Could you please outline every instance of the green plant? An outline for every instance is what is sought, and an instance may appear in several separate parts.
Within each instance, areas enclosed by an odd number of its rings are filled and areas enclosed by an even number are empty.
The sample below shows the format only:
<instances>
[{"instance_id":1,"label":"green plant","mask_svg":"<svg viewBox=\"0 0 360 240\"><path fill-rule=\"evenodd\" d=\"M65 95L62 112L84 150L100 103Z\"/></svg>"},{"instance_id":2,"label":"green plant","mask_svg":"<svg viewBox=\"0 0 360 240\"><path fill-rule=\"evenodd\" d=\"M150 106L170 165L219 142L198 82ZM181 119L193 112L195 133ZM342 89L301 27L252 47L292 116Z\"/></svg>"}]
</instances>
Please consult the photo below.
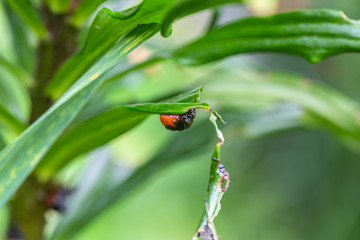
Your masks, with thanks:
<instances>
[{"instance_id":1,"label":"green plant","mask_svg":"<svg viewBox=\"0 0 360 240\"><path fill-rule=\"evenodd\" d=\"M82 156L131 130L153 114L184 114L191 108L208 109L219 140L212 157L210 177L204 215L194 238L218 239L213 222L220 209L220 201L227 187L229 175L219 163L220 146L225 142L215 120L224 121L207 103L200 103L201 84L205 84L204 95L208 101L224 112L231 111L237 114L243 110L253 109L243 115L252 116L244 126L243 134L248 137L258 137L301 126L325 130L335 135L350 149L358 151L360 138L359 108L357 103L327 86L307 81L297 75L281 73L264 74L251 70L237 72L234 65L226 66L217 61L236 54L252 52L279 52L300 55L313 64L326 58L340 53L360 51L360 22L347 18L342 12L334 10L303 10L264 17L249 17L218 26L215 18L211 20L210 30L195 40L173 49L160 49L142 62L136 64L127 62L124 57L159 32L165 37L170 37L172 30L171 26L176 19L210 8L217 12L225 4L233 3L242 4L240 0L199 1L187 0L147 0L126 10L118 12L105 8L99 9L89 28L84 23L103 1L51 1L10 0L1 2L1 21L8 25L3 35L13 39L0 54L0 71L4 77L0 79L0 148L0 206L8 205L10 220L30 239L40 239L44 237L45 215L48 210L41 195L51 191L59 184L58 175ZM196 129L191 128L184 134L180 134L170 141L168 146L132 172L125 180L113 177L114 170L107 176L98 176L87 191L78 197L68 214L60 222L50 239L69 239L101 213L162 168L182 157L190 156L215 136L207 131L196 134ZM196 81L174 85L169 78L150 89L146 86L135 93L125 87L121 90L124 78L130 74L155 64L175 64L188 69L196 69L202 75L207 74L208 82ZM253 115L256 109L264 109L275 102L287 102L300 111L273 120L279 124L262 124L261 116ZM279 112L292 113L289 109L279 107ZM121 96L133 96L136 101Z\"/></svg>"}]
</instances>

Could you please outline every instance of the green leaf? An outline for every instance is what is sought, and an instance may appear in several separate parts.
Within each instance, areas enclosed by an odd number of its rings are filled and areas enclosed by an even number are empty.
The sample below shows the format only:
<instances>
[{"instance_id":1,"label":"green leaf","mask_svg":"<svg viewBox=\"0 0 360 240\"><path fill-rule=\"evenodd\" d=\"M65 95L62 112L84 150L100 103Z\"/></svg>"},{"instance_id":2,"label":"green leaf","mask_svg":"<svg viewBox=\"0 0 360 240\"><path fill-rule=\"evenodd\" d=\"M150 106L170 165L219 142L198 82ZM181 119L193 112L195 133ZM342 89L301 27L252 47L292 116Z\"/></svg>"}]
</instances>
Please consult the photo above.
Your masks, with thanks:
<instances>
[{"instance_id":1,"label":"green leaf","mask_svg":"<svg viewBox=\"0 0 360 240\"><path fill-rule=\"evenodd\" d=\"M13 116L9 111L0 104L0 126L7 130L11 132L13 136L17 136L26 129L26 125Z\"/></svg>"},{"instance_id":2,"label":"green leaf","mask_svg":"<svg viewBox=\"0 0 360 240\"><path fill-rule=\"evenodd\" d=\"M216 26L218 22L222 12L220 8L216 8L212 10L211 22L210 20L207 28L207 32L211 31Z\"/></svg>"},{"instance_id":3,"label":"green leaf","mask_svg":"<svg viewBox=\"0 0 360 240\"><path fill-rule=\"evenodd\" d=\"M122 106L103 113L86 121L79 125L71 129L57 141L45 157L37 169L37 175L42 179L48 179L56 174L56 172L72 160L77 156L103 145L107 143L111 140L119 136L128 131L143 121L149 114L124 109Z\"/></svg>"},{"instance_id":4,"label":"green leaf","mask_svg":"<svg viewBox=\"0 0 360 240\"><path fill-rule=\"evenodd\" d=\"M58 101L17 139L0 152L0 207L4 204L20 185L38 163L64 130L71 122L82 108L89 100L104 80L106 72L111 68L118 63L121 58L154 34L160 30L158 24L146 24L138 27L128 34L106 55L101 59L68 90Z\"/></svg>"},{"instance_id":5,"label":"green leaf","mask_svg":"<svg viewBox=\"0 0 360 240\"><path fill-rule=\"evenodd\" d=\"M211 114L210 119L216 129L217 135L221 142L217 144L215 149L212 155L210 171L210 175L207 196L205 200L205 211L197 231L192 239L194 240L199 238L204 239L218 240L219 238L216 232L214 222L213 224L214 219L218 214L221 208L221 200L228 187L229 181L229 175L228 173L222 164L220 164L220 148L224 141L223 134L219 129L216 123L217 116ZM224 186L221 185L225 182Z\"/></svg>"},{"instance_id":6,"label":"green leaf","mask_svg":"<svg viewBox=\"0 0 360 240\"><path fill-rule=\"evenodd\" d=\"M12 39L8 37L11 36L12 30L11 26L11 22L7 13L7 9L9 9L6 2L2 1L0 1L0 20L1 24L0 33L0 43L1 41L0 47L0 51L2 55L6 56L10 59L15 59L15 55L14 44L12 40Z\"/></svg>"},{"instance_id":7,"label":"green leaf","mask_svg":"<svg viewBox=\"0 0 360 240\"><path fill-rule=\"evenodd\" d=\"M119 12L112 11L106 8L102 8L98 13L90 27L88 39L83 49L71 58L58 70L45 91L51 98L56 99L70 87L75 81L84 72L99 58L105 53L117 42L120 37L130 30L137 27L138 25L152 23L161 23L164 16L171 7L177 0L144 0L143 3L129 9ZM195 5L189 4L193 7L187 14L209 7L231 2L239 2L237 1L223 0L214 2L208 0L205 4ZM203 1L195 1L200 3Z\"/></svg>"},{"instance_id":8,"label":"green leaf","mask_svg":"<svg viewBox=\"0 0 360 240\"><path fill-rule=\"evenodd\" d=\"M162 53L157 53L156 56L153 56L145 61L138 64L134 64L129 66L125 69L119 73L112 76L107 80L105 84L108 84L115 81L120 79L128 74L140 69L144 69L145 67L150 66L166 59L165 55Z\"/></svg>"},{"instance_id":9,"label":"green leaf","mask_svg":"<svg viewBox=\"0 0 360 240\"><path fill-rule=\"evenodd\" d=\"M255 139L262 138L282 132L302 128L304 124L301 123L302 116L305 114L303 109L299 105L286 103L284 104L277 104L273 105L261 110L244 110L237 113L240 116L248 115L249 122L245 124L242 128L241 132L243 137L247 139Z\"/></svg>"},{"instance_id":10,"label":"green leaf","mask_svg":"<svg viewBox=\"0 0 360 240\"><path fill-rule=\"evenodd\" d=\"M8 38L11 42L7 44L6 41L1 41L3 49L1 50L2 54L0 54L0 104L4 108L19 121L26 122L29 118L31 107L31 102L29 93L27 88L33 85L34 81L31 75L21 67L18 65L24 62L20 61L17 54L22 49L26 55L27 50L25 46L16 44L25 43L24 35L18 33L25 29L20 29L21 27L18 21L22 21L9 6L8 6L3 9L7 11L5 12L0 11L0 15L4 14L4 18L6 14L7 21L3 22L3 30L9 28L8 31L2 31L1 33ZM27 55L28 59L24 61L31 60L31 57ZM0 9L4 8L0 2Z\"/></svg>"},{"instance_id":11,"label":"green leaf","mask_svg":"<svg viewBox=\"0 0 360 240\"><path fill-rule=\"evenodd\" d=\"M206 92L202 95L205 99L209 98L214 100L218 100L222 105L230 108L245 109L265 109L272 105L279 103L292 103L301 108L299 123L309 128L325 130L331 132L345 142L348 147L358 152L360 144L360 122L359 117L360 108L357 102L323 84L314 83L294 74L274 73L261 74L250 71L246 72L242 70L242 74L231 74L227 76L222 75L222 81L213 83L206 86Z\"/></svg>"},{"instance_id":12,"label":"green leaf","mask_svg":"<svg viewBox=\"0 0 360 240\"><path fill-rule=\"evenodd\" d=\"M65 165L79 155L87 152L105 144L136 126L151 114L159 114L163 113L170 114L179 114L187 112L188 108L203 106L209 107L207 104L199 104L201 87L200 87L168 100L181 103L166 103L160 104L154 103L123 106L116 107L108 111L104 112L77 125L72 128L57 141L44 158L42 162L37 169L37 175L42 179L47 179L52 176ZM186 101L189 103L184 103Z\"/></svg>"},{"instance_id":13,"label":"green leaf","mask_svg":"<svg viewBox=\"0 0 360 240\"><path fill-rule=\"evenodd\" d=\"M214 138L213 131L209 131L209 125L205 121L192 127L187 131L179 132L164 148L161 152L157 154L144 164L138 168L125 179L119 179L119 170L115 164L110 164L106 166L101 166L102 169L96 168L99 172L96 174L97 178L83 191L75 192L70 201L69 208L62 219L51 239L52 240L68 239L74 236L84 228L88 224L101 214L112 207L138 188L149 182L149 180L171 165L181 160L186 160L198 152L208 148L210 143L209 139ZM83 181L88 183L87 174L87 168L84 172Z\"/></svg>"},{"instance_id":14,"label":"green leaf","mask_svg":"<svg viewBox=\"0 0 360 240\"><path fill-rule=\"evenodd\" d=\"M2 61L0 56L0 76L1 74L0 83L0 104L5 108L15 117L20 121L25 122L28 120L30 114L31 104L29 93L24 83L28 79L26 74L23 75L21 70L15 71L19 69L17 67L4 59Z\"/></svg>"},{"instance_id":15,"label":"green leaf","mask_svg":"<svg viewBox=\"0 0 360 240\"><path fill-rule=\"evenodd\" d=\"M6 144L1 132L0 133L0 150L2 150L6 145Z\"/></svg>"},{"instance_id":16,"label":"green leaf","mask_svg":"<svg viewBox=\"0 0 360 240\"><path fill-rule=\"evenodd\" d=\"M33 74L35 67L36 63L35 59L36 51L33 43L34 35L31 31L33 31L25 25L20 17L9 7L7 7L6 10L9 23L11 29L10 38L13 44L14 51L15 55L14 62L19 66L24 69L19 71L26 71ZM8 57L8 55L4 52L2 52L4 56ZM9 38L7 33L6 36ZM31 86L31 83L28 85Z\"/></svg>"},{"instance_id":17,"label":"green leaf","mask_svg":"<svg viewBox=\"0 0 360 240\"><path fill-rule=\"evenodd\" d=\"M70 0L45 0L51 11L56 14L62 14L67 13L70 7Z\"/></svg>"},{"instance_id":18,"label":"green leaf","mask_svg":"<svg viewBox=\"0 0 360 240\"><path fill-rule=\"evenodd\" d=\"M83 24L88 18L100 5L101 4L107 0L83 0L80 5L76 10L74 14L73 14L71 18L71 22L74 26L79 27L81 27Z\"/></svg>"},{"instance_id":19,"label":"green leaf","mask_svg":"<svg viewBox=\"0 0 360 240\"><path fill-rule=\"evenodd\" d=\"M360 22L347 18L342 11L330 10L303 10L301 11L292 12L265 17L252 17L240 20L215 29L211 31L203 37L192 43L174 51L172 56L183 64L190 65L203 64L236 54L251 52L280 52L296 54L301 56L313 63L318 62L330 56L347 52L360 52Z\"/></svg>"},{"instance_id":20,"label":"green leaf","mask_svg":"<svg viewBox=\"0 0 360 240\"><path fill-rule=\"evenodd\" d=\"M4 58L0 53L0 67L4 68L7 71L11 74L21 83L27 86L31 86L34 84L34 80L31 75L20 67Z\"/></svg>"},{"instance_id":21,"label":"green leaf","mask_svg":"<svg viewBox=\"0 0 360 240\"><path fill-rule=\"evenodd\" d=\"M202 85L201 87L195 88L194 89L187 92L183 93L171 98L166 99L164 102L183 103L198 103L200 100L200 94L203 89Z\"/></svg>"},{"instance_id":22,"label":"green leaf","mask_svg":"<svg viewBox=\"0 0 360 240\"><path fill-rule=\"evenodd\" d=\"M43 38L47 37L47 30L42 22L42 21L38 14L29 0L6 0L8 4L12 7L25 22L25 23L29 25L38 36L39 38Z\"/></svg>"},{"instance_id":23,"label":"green leaf","mask_svg":"<svg viewBox=\"0 0 360 240\"><path fill-rule=\"evenodd\" d=\"M220 203L221 197L222 199L223 192L221 188L221 183L225 175L226 177L227 172L219 162L219 149L218 145L213 154L211 164L211 170L209 184L208 195L205 202L205 212L202 220L200 226L195 234L192 239L196 239L200 238L203 239L207 239L218 240L219 238L216 232L215 227L213 220L217 215L221 208ZM211 236L211 238L208 237Z\"/></svg>"},{"instance_id":24,"label":"green leaf","mask_svg":"<svg viewBox=\"0 0 360 240\"><path fill-rule=\"evenodd\" d=\"M168 37L170 36L172 31L171 28L171 24L177 19L191 14L205 9L217 6L224 4L233 3L239 3L244 1L242 0L203 0L199 1L189 0L178 0L166 14L161 24L161 33L164 37Z\"/></svg>"},{"instance_id":25,"label":"green leaf","mask_svg":"<svg viewBox=\"0 0 360 240\"><path fill-rule=\"evenodd\" d=\"M87 187L88 191L84 191L76 194L72 200L71 208L62 220L55 233L51 239L65 239L76 234L88 223L106 209L110 208L112 205L121 200L132 191L147 181L152 176L165 167L170 165L178 160L183 159L192 155L208 145L209 139L213 134L207 130L208 124L201 123L189 131L178 133L176 137L172 140L164 150L155 156L124 180L117 177L117 167L110 163L102 169L96 175L101 178L93 181L92 187ZM198 101L201 88L198 88L171 99L176 99L181 102L188 98L191 101ZM211 119L217 130L218 137L222 139L222 134L218 129L216 123L216 116L211 113ZM105 178L103 172L107 173ZM220 146L223 142L223 140L218 145ZM194 102L194 107L198 104ZM199 136L196 138L193 136Z\"/></svg>"},{"instance_id":26,"label":"green leaf","mask_svg":"<svg viewBox=\"0 0 360 240\"><path fill-rule=\"evenodd\" d=\"M142 112L158 114L181 114L185 113L191 108L202 108L210 110L208 104L206 103L201 103L197 104L193 103L147 103L143 104L138 104L128 105L124 106L126 109L139 111Z\"/></svg>"},{"instance_id":27,"label":"green leaf","mask_svg":"<svg viewBox=\"0 0 360 240\"><path fill-rule=\"evenodd\" d=\"M160 22L161 15L166 7L172 1L165 1L161 0L151 1L147 0L142 4L121 12L115 12L103 7L98 13L90 27L88 39L83 49L71 58L58 70L48 86L46 90L47 94L54 99L58 98L62 94L98 59L106 53L118 40L118 39L131 30L136 28L142 24L155 23Z\"/></svg>"}]
</instances>

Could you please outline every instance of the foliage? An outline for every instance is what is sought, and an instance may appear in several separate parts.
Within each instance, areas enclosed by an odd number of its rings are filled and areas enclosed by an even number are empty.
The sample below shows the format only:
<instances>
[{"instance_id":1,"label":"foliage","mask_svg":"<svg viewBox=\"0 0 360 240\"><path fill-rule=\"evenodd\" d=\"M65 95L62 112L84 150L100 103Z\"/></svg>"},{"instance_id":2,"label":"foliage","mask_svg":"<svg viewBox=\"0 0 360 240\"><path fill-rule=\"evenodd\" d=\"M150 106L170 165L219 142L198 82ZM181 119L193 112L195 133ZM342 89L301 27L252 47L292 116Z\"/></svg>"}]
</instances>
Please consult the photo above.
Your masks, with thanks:
<instances>
[{"instance_id":1,"label":"foliage","mask_svg":"<svg viewBox=\"0 0 360 240\"><path fill-rule=\"evenodd\" d=\"M5 41L0 48L0 182L1 231L9 226L30 239L72 239L80 235L99 218L154 176L181 160L205 153L216 145L210 163L210 177L203 216L193 239L219 239L213 222L220 210L220 201L228 187L230 169L220 164L220 148L225 142L224 138L265 139L285 131L292 132L307 129L329 133L349 150L359 155L360 131L360 110L357 101L326 84L313 82L300 75L264 69L264 67L242 66L243 60L228 57L239 54L258 52L278 52L301 56L311 63L317 63L331 56L360 51L359 21L350 19L341 11L326 9L292 11L265 17L250 16L219 24L218 16L230 3L234 6L246 6L247 2L236 0L211 1L169 0L145 0L122 11L116 11L109 7L97 8L106 1L62 1L54 0L34 1L26 0L16 1L0 0L0 11L0 39ZM158 33L170 38L174 22L184 17L208 9L215 12L208 31L188 42L167 48L152 37ZM147 129L140 129L156 115L163 114L181 115L193 108L197 109L197 123L186 132L166 133L163 127L160 131L153 122ZM106 158L100 168L94 159L100 147L108 154L115 149L112 145L123 139L130 145L129 136L138 129L143 131L129 147L131 156L143 153L140 163L127 162L129 169ZM59 219L44 217L52 206L54 190L64 186L76 189L65 194L71 193L66 212ZM154 53L141 61L132 61L129 52L138 56L149 49ZM209 112L215 131L204 118L204 109ZM225 124L219 112L229 124L218 128L216 120ZM148 131L149 139L142 141ZM220 142L215 144L216 135ZM80 36L87 40L79 41Z\"/></svg>"}]
</instances>

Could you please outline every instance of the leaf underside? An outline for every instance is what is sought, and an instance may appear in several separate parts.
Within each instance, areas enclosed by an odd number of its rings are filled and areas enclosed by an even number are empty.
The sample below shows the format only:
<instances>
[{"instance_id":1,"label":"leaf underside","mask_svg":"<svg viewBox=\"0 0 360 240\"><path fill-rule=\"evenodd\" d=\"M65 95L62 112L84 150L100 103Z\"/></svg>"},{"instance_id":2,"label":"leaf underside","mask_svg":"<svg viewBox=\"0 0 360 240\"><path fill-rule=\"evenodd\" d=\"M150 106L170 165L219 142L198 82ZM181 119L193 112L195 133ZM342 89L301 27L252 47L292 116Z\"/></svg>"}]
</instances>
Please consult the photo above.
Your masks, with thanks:
<instances>
[{"instance_id":1,"label":"leaf underside","mask_svg":"<svg viewBox=\"0 0 360 240\"><path fill-rule=\"evenodd\" d=\"M344 13L340 11L323 9L324 10L304 10L275 15L267 17L252 17L240 20L214 29L203 37L188 45L174 51L171 55L181 63L187 65L193 65L202 64L217 60L235 54L251 52L279 52L295 54L303 57L312 63L316 63L330 56L346 52L360 52L360 22L347 18Z\"/></svg>"}]
</instances>

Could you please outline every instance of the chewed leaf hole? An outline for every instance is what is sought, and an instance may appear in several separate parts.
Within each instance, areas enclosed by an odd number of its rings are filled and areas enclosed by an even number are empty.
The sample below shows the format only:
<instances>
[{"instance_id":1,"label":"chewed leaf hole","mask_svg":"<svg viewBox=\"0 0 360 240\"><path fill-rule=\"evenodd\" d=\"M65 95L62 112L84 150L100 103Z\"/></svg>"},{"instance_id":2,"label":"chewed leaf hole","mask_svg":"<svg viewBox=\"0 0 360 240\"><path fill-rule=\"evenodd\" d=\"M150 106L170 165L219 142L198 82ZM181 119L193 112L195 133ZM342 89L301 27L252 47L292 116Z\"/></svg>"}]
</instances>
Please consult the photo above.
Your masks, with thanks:
<instances>
[{"instance_id":1,"label":"chewed leaf hole","mask_svg":"<svg viewBox=\"0 0 360 240\"><path fill-rule=\"evenodd\" d=\"M227 191L229 184L230 180L229 179L229 175L228 173L222 164L219 164L218 169L219 173L223 175L222 176L219 181L218 184L218 189L223 193Z\"/></svg>"}]
</instances>

